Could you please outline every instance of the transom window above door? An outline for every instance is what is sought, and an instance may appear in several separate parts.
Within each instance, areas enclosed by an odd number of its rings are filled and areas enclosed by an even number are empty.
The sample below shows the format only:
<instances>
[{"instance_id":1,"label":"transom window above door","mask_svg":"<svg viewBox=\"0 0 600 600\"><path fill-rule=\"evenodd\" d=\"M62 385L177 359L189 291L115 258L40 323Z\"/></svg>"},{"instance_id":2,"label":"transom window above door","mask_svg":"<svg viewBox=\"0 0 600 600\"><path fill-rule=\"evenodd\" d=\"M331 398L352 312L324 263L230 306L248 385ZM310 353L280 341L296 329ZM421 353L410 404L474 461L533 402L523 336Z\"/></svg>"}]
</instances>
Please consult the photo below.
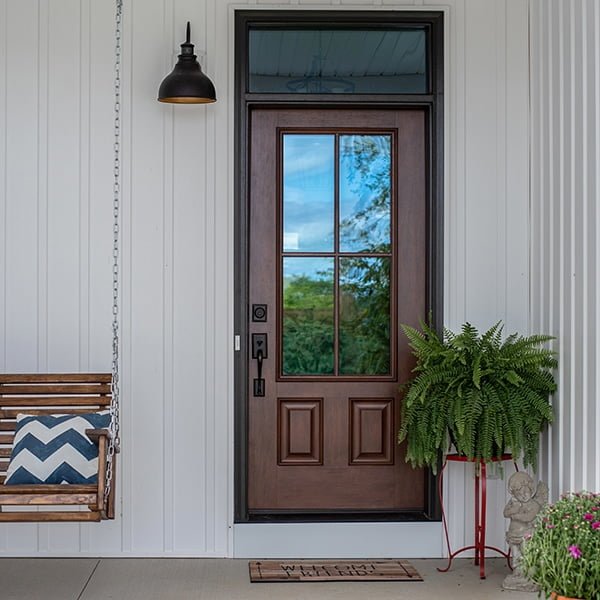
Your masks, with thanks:
<instances>
[{"instance_id":1,"label":"transom window above door","mask_svg":"<svg viewBox=\"0 0 600 600\"><path fill-rule=\"evenodd\" d=\"M394 135L390 132L363 132L358 131L300 133L282 132L280 139L280 220L281 342L281 376L388 376L392 374L392 303L394 280L394 229L393 192Z\"/></svg>"},{"instance_id":2,"label":"transom window above door","mask_svg":"<svg viewBox=\"0 0 600 600\"><path fill-rule=\"evenodd\" d=\"M429 41L427 27L418 25L392 28L378 27L369 29L346 26L334 28L291 28L287 27L253 28L249 30L249 57L247 91L251 93L320 94L425 94L429 92L428 51Z\"/></svg>"}]
</instances>

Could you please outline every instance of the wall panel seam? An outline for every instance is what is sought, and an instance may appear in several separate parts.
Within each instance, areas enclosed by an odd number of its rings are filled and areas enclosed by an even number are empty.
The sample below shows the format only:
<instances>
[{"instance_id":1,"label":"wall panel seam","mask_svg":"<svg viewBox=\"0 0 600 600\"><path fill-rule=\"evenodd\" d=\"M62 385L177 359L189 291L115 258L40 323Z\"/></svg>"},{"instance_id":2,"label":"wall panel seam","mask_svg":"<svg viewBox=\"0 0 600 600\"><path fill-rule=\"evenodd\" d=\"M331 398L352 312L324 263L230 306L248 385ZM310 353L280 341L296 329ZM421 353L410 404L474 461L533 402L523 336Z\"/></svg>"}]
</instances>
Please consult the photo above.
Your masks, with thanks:
<instances>
[{"instance_id":1,"label":"wall panel seam","mask_svg":"<svg viewBox=\"0 0 600 600\"><path fill-rule=\"evenodd\" d=\"M79 199L80 215L78 232L79 242L79 369L84 372L89 371L90 347L90 274L91 270L90 251L90 194L91 104L91 75L92 70L91 51L91 0L83 0L80 5L80 27L79 44L80 48L79 77L80 82L79 99ZM89 551L90 529L78 525L78 542L80 551Z\"/></svg>"},{"instance_id":2,"label":"wall panel seam","mask_svg":"<svg viewBox=\"0 0 600 600\"><path fill-rule=\"evenodd\" d=\"M595 211L596 220L595 237L595 312L595 329L596 333L595 342L595 355L596 363L593 367L595 375L595 388L593 396L596 402L595 415L596 419L595 426L596 437L595 451L596 469L594 490L600 490L600 336L598 332L600 325L600 217L600 209L596 204ZM594 0L594 8L595 36L594 41L595 59L594 63L595 81L595 195L597 197L600 189L600 36L600 0Z\"/></svg>"},{"instance_id":3,"label":"wall panel seam","mask_svg":"<svg viewBox=\"0 0 600 600\"><path fill-rule=\"evenodd\" d=\"M162 112L163 130L163 199L163 263L162 267L163 309L162 319L163 331L163 436L164 440L163 463L163 538L164 550L169 553L174 551L174 495L175 485L174 472L175 468L174 453L174 395L173 391L174 381L174 369L173 358L174 354L173 313L174 308L173 295L174 283L173 270L174 254L173 250L174 236L174 222L173 218L174 202L174 155L175 151L174 128L174 108L170 106ZM174 14L175 8L173 0L163 0L163 21L168 47L174 47Z\"/></svg>"},{"instance_id":4,"label":"wall panel seam","mask_svg":"<svg viewBox=\"0 0 600 600\"><path fill-rule=\"evenodd\" d=\"M554 127L555 99L553 92L554 74L553 61L554 57L550 45L550 36L553 31L553 14L550 8L547 12L548 18L548 26L545 32L545 40L546 46L542 45L542 55L550 56L550 65L547 70L548 80L542 90L542 95L548 99L547 122L542 124L547 126L548 136L548 161L544 166L549 178L551 173L554 181L554 169L550 170L550 165L553 161L555 154L555 131ZM548 229L547 233L548 241L548 256L547 261L549 274L547 283L542 289L542 302L547 288L549 333L553 335L556 333L555 311L555 269L554 265L555 247L555 225L554 221L556 198L556 189L548 180ZM552 458L552 454L555 443L555 437L553 433L554 425L551 426L547 435L548 445L547 459L548 463L548 483L550 491L554 489L554 480L557 479ZM554 411L556 417L556 405L559 401L556 393L553 399ZM542 246L542 255L544 250L546 246ZM544 196L539 200L542 204Z\"/></svg>"},{"instance_id":5,"label":"wall panel seam","mask_svg":"<svg viewBox=\"0 0 600 600\"><path fill-rule=\"evenodd\" d=\"M582 3L581 25L582 65L582 108L581 112L582 118L582 159L581 163L582 175L581 180L582 190L582 218L581 222L583 231L581 233L582 255L581 281L582 293L582 325L581 330L583 334L581 338L582 414L584 420L588 412L588 358L587 337L586 333L588 328L588 258L587 254L588 234L587 224L588 220L588 197L587 193L589 176L587 165L588 155L588 91L587 68L588 62L587 41L587 3ZM582 456L580 467L582 474L582 479L585 479L585 467L588 463L588 428L583 425L581 434ZM585 483L581 480L580 486L585 488Z\"/></svg>"},{"instance_id":6,"label":"wall panel seam","mask_svg":"<svg viewBox=\"0 0 600 600\"><path fill-rule=\"evenodd\" d=\"M563 290L565 290L564 257L564 237L562 227L564 222L565 182L565 154L564 150L565 128L564 75L565 71L564 60L564 18L561 10L557 15L557 19L559 35L559 74L558 78L559 88L559 161L558 165L559 179L559 222L557 226L557 232L559 252L558 285L558 333L561 342L565 337ZM565 401L566 375L565 364L566 358L563 353L560 360L559 371L559 415L557 448L559 457L558 464L558 487L563 490L565 477L564 455L563 451L565 443L564 439L565 435L564 420L565 412Z\"/></svg>"},{"instance_id":7,"label":"wall panel seam","mask_svg":"<svg viewBox=\"0 0 600 600\"><path fill-rule=\"evenodd\" d=\"M133 128L132 124L133 112L133 73L134 33L133 22L135 14L134 1L124 2L123 21L123 39L129 39L127 47L123 44L123 72L120 79L128 86L122 90L123 106L123 120L125 125L122 129L123 140L128 144L122 147L122 164L127 166L127 170L123 169L121 185L123 192L121 199L121 211L122 221L120 241L123 251L121 258L121 284L122 294L121 303L122 345L123 350L121 362L124 379L128 386L122 386L122 397L131 399L132 387L132 370L134 346L132 338L133 305L131 283L133 276L133 209L132 205L133 191ZM134 448L134 434L133 411L123 410L124 424L123 430L125 441L121 458L123 466L122 484L122 493L120 499L122 517L121 534L121 551L132 553L133 546L133 522L132 491L134 482L131 456ZM123 276L126 272L127 278Z\"/></svg>"},{"instance_id":8,"label":"wall panel seam","mask_svg":"<svg viewBox=\"0 0 600 600\"><path fill-rule=\"evenodd\" d=\"M569 284L568 288L570 297L569 332L571 343L571 353L569 359L570 366L569 373L569 398L570 426L568 446L569 450L569 489L575 489L576 464L575 459L575 447L577 440L575 429L576 417L575 402L575 379L577 360L577 339L575 334L576 302L575 291L576 287L575 272L575 240L576 206L579 200L576 196L576 167L575 156L576 140L575 136L576 124L576 116L575 75L576 71L575 58L575 42L576 38L575 23L575 3L569 2L569 29L570 33L569 58L570 84L569 88L570 106L569 122L570 136L570 147L569 166L570 182L569 223L570 227L569 236L569 247L570 261L568 277Z\"/></svg>"},{"instance_id":9,"label":"wall panel seam","mask_svg":"<svg viewBox=\"0 0 600 600\"><path fill-rule=\"evenodd\" d=\"M91 75L92 71L91 48L91 11L90 0L82 0L80 11L80 34L79 39L80 51L79 74L80 80L79 103L79 203L80 210L79 227L79 304L80 317L79 322L79 370L89 371L90 351L90 276L91 270L90 251L91 236L90 219L90 186L91 168L90 161L91 139Z\"/></svg>"},{"instance_id":10,"label":"wall panel seam","mask_svg":"<svg viewBox=\"0 0 600 600\"><path fill-rule=\"evenodd\" d=\"M0 353L0 364L5 371L6 367L7 347L7 338L6 334L7 326L6 296L7 290L7 225L8 203L8 137L5 133L2 144L2 154L0 161L2 172L2 178L0 182L2 186L2 202L1 206L2 216L2 238L0 242L3 251L0 265L2 270L1 277L2 287L0 291L0 317L2 321L2 337ZM2 126L0 130L6 132L8 113L8 92L7 88L8 70L8 38L7 34L8 10L8 2L4 0L2 6L3 18L0 22L0 38L2 45L2 70L0 74L0 92L2 100L2 106L0 110L2 121Z\"/></svg>"},{"instance_id":11,"label":"wall panel seam","mask_svg":"<svg viewBox=\"0 0 600 600\"><path fill-rule=\"evenodd\" d=\"M496 44L496 80L499 85L496 94L496 120L497 142L495 146L496 152L496 191L499 200L496 204L498 226L496 248L499 278L497 293L498 300L497 317L501 317L505 327L508 319L507 301L508 269L508 237L507 233L509 209L507 195L507 174L508 170L507 151L508 130L507 107L508 90L507 69L507 54L508 50L507 37L508 11L507 0L495 3L496 15L497 39L500 39Z\"/></svg>"},{"instance_id":12,"label":"wall panel seam","mask_svg":"<svg viewBox=\"0 0 600 600\"><path fill-rule=\"evenodd\" d=\"M47 371L48 361L48 321L49 317L48 302L48 209L49 197L48 193L49 129L48 107L49 103L49 41L50 37L49 24L49 5L43 0L38 0L37 13L37 116L37 178L36 244L38 257L37 266L37 370Z\"/></svg>"}]
</instances>

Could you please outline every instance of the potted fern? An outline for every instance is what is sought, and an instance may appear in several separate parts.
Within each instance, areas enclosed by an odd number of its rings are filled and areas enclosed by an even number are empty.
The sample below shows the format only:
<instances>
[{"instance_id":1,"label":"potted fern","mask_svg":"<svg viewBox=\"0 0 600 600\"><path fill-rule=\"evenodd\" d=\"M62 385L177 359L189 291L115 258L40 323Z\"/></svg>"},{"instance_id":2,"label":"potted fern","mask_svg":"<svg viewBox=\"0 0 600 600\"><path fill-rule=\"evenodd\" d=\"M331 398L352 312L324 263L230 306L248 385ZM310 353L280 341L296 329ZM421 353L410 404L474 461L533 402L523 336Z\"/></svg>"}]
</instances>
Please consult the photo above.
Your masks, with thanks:
<instances>
[{"instance_id":1,"label":"potted fern","mask_svg":"<svg viewBox=\"0 0 600 600\"><path fill-rule=\"evenodd\" d=\"M515 459L522 458L525 465L537 465L539 433L554 418L549 398L556 388L552 371L557 365L555 353L543 346L553 337L547 335L519 336L515 334L502 340L503 325L499 322L481 335L474 326L466 322L458 335L444 328L442 337L429 325L422 323L422 331L408 326L403 326L416 360L415 377L406 387L398 441L407 440L406 460L416 467L429 466L435 473L441 457L453 443L456 452L472 460L490 461L506 452L511 453Z\"/></svg>"}]
</instances>

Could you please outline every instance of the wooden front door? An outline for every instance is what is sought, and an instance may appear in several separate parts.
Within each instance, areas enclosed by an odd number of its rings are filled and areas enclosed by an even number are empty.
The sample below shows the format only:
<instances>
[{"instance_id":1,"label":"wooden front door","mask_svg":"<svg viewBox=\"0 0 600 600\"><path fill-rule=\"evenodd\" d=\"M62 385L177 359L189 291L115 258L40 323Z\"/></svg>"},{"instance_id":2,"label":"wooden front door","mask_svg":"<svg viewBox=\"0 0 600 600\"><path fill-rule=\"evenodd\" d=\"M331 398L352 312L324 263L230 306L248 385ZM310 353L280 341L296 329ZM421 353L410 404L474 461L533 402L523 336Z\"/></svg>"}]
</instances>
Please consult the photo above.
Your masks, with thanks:
<instances>
[{"instance_id":1,"label":"wooden front door","mask_svg":"<svg viewBox=\"0 0 600 600\"><path fill-rule=\"evenodd\" d=\"M426 473L409 467L404 461L404 448L395 443L400 415L399 384L408 380L414 363L399 324L417 325L426 313L427 226L426 113L420 109L260 109L250 111L249 228L248 474L248 506L249 514L424 511L426 504Z\"/></svg>"}]
</instances>

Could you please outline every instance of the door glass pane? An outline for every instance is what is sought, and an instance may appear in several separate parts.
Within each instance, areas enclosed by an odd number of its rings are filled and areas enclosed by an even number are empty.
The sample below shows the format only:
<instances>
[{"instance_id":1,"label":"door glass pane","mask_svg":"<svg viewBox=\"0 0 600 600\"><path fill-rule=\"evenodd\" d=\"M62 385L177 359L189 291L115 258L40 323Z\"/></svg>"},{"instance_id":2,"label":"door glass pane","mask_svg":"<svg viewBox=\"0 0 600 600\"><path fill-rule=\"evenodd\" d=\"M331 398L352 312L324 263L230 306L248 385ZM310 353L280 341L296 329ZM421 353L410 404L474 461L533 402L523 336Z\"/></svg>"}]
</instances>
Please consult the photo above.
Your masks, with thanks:
<instances>
[{"instance_id":1,"label":"door glass pane","mask_svg":"<svg viewBox=\"0 0 600 600\"><path fill-rule=\"evenodd\" d=\"M339 373L349 375L384 375L390 373L390 258L386 257L376 258L348 257L340 259L340 275L339 340L340 356Z\"/></svg>"},{"instance_id":2,"label":"door glass pane","mask_svg":"<svg viewBox=\"0 0 600 600\"><path fill-rule=\"evenodd\" d=\"M335 139L333 135L285 134L283 138L283 220L284 224L283 243L283 251L292 251L311 252L318 251L324 252L333 251L335 187L334 179L335 161Z\"/></svg>"},{"instance_id":3,"label":"door glass pane","mask_svg":"<svg viewBox=\"0 0 600 600\"><path fill-rule=\"evenodd\" d=\"M422 94L428 91L427 79L426 32L423 27L416 26L403 28L370 30L345 28L327 29L251 29L249 33L249 91L259 93L338 94Z\"/></svg>"},{"instance_id":4,"label":"door glass pane","mask_svg":"<svg viewBox=\"0 0 600 600\"><path fill-rule=\"evenodd\" d=\"M391 246L391 135L341 135L340 138L339 177L340 227L340 252L377 252L390 253Z\"/></svg>"},{"instance_id":5,"label":"door glass pane","mask_svg":"<svg viewBox=\"0 0 600 600\"><path fill-rule=\"evenodd\" d=\"M334 258L295 257L284 257L283 265L283 375L330 375L334 373Z\"/></svg>"}]
</instances>

